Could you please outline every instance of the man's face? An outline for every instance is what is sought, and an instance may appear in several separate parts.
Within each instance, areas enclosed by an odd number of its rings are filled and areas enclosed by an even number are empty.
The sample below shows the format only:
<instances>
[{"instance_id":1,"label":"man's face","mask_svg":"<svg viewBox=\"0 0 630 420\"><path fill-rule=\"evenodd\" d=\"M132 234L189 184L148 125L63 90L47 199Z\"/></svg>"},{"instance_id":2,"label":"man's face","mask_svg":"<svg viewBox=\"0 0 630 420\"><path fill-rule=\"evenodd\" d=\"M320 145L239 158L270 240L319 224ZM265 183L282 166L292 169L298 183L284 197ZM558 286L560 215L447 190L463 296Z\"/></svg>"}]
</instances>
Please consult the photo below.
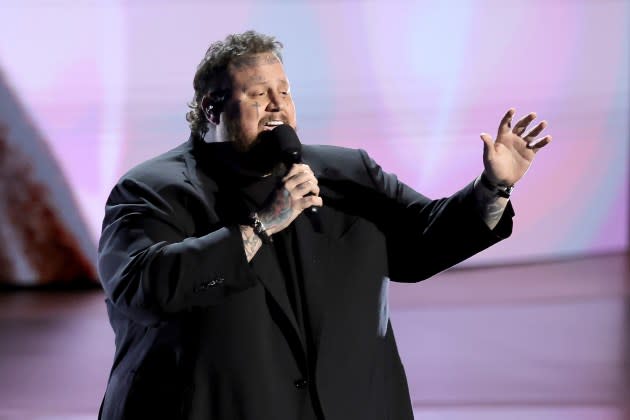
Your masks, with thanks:
<instances>
[{"instance_id":1,"label":"man's face","mask_svg":"<svg viewBox=\"0 0 630 420\"><path fill-rule=\"evenodd\" d=\"M272 129L281 124L287 124L296 130L296 118L295 107L291 97L289 83L281 62L274 54L269 52L242 57L232 62L228 68L228 94L217 122L217 141L233 141L239 150L248 150L262 131Z\"/></svg>"}]
</instances>

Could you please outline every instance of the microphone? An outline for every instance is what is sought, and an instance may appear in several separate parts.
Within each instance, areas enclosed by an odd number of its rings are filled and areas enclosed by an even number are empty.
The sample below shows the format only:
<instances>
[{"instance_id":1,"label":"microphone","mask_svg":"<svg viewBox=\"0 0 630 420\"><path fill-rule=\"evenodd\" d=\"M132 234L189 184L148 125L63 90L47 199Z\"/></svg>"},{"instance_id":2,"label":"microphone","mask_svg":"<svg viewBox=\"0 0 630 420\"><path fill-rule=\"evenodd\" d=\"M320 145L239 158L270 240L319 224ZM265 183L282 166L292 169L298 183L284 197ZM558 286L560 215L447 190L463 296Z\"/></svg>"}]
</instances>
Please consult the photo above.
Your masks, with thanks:
<instances>
[{"instance_id":1,"label":"microphone","mask_svg":"<svg viewBox=\"0 0 630 420\"><path fill-rule=\"evenodd\" d=\"M289 124L283 124L270 131L266 132L273 140L279 155L280 161L286 165L288 171L293 164L298 163L302 163L302 145L294 129ZM314 205L305 210L311 213L317 213L318 209ZM307 194L312 196L312 193Z\"/></svg>"},{"instance_id":2,"label":"microphone","mask_svg":"<svg viewBox=\"0 0 630 420\"><path fill-rule=\"evenodd\" d=\"M287 124L283 124L270 131L263 133L268 135L268 141L275 145L275 150L278 154L279 160L286 165L288 170L294 163L301 163L302 159L301 152L302 146L296 133L291 126Z\"/></svg>"},{"instance_id":3,"label":"microphone","mask_svg":"<svg viewBox=\"0 0 630 420\"><path fill-rule=\"evenodd\" d=\"M260 133L257 140L251 148L240 156L242 165L253 173L261 175L278 170L277 165L282 162L288 171L294 163L301 163L301 144L294 130L288 124L283 124L271 130Z\"/></svg>"}]
</instances>

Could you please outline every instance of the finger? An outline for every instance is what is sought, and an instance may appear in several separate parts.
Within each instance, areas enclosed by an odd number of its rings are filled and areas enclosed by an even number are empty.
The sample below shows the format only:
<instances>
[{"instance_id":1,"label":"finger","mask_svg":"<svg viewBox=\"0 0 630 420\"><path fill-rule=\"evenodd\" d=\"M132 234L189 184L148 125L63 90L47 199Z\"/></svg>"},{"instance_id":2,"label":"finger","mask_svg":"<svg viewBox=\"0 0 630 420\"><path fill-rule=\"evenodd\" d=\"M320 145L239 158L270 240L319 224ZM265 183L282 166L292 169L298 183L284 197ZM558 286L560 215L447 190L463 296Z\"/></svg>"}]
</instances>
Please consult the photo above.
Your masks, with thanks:
<instances>
[{"instance_id":1,"label":"finger","mask_svg":"<svg viewBox=\"0 0 630 420\"><path fill-rule=\"evenodd\" d=\"M542 132L547 126L547 122L543 120L534 127L527 135L522 137L529 143L530 142Z\"/></svg>"},{"instance_id":2,"label":"finger","mask_svg":"<svg viewBox=\"0 0 630 420\"><path fill-rule=\"evenodd\" d=\"M536 117L536 113L532 112L522 118L515 124L513 130L512 128L512 132L519 136L521 136L525 131L529 125Z\"/></svg>"},{"instance_id":3,"label":"finger","mask_svg":"<svg viewBox=\"0 0 630 420\"><path fill-rule=\"evenodd\" d=\"M314 185L318 184L317 180L312 173L301 172L291 177L284 183L285 187L290 191L294 190L300 185L310 181Z\"/></svg>"},{"instance_id":4,"label":"finger","mask_svg":"<svg viewBox=\"0 0 630 420\"><path fill-rule=\"evenodd\" d=\"M309 182L308 187L309 185L309 189L308 191L309 195L311 193L316 196L318 196L320 192L320 189L317 183Z\"/></svg>"},{"instance_id":5,"label":"finger","mask_svg":"<svg viewBox=\"0 0 630 420\"><path fill-rule=\"evenodd\" d=\"M285 182L289 179L301 173L313 174L313 173L309 166L305 164L293 164L290 169L288 173L283 177L282 181Z\"/></svg>"},{"instance_id":6,"label":"finger","mask_svg":"<svg viewBox=\"0 0 630 420\"><path fill-rule=\"evenodd\" d=\"M513 116L515 112L515 108L510 108L504 116L501 121L499 127L499 133L505 133L509 131L511 127L511 121Z\"/></svg>"},{"instance_id":7,"label":"finger","mask_svg":"<svg viewBox=\"0 0 630 420\"><path fill-rule=\"evenodd\" d=\"M294 199L298 199L311 194L318 195L320 191L319 186L312 180L308 180L295 186L293 189L289 190L291 194Z\"/></svg>"},{"instance_id":8,"label":"finger","mask_svg":"<svg viewBox=\"0 0 630 420\"><path fill-rule=\"evenodd\" d=\"M480 137L484 144L484 149L483 154L484 160L489 160L492 158L494 151L494 142L492 136L486 133L482 133L481 132Z\"/></svg>"},{"instance_id":9,"label":"finger","mask_svg":"<svg viewBox=\"0 0 630 420\"><path fill-rule=\"evenodd\" d=\"M322 207L323 205L323 201L321 197L317 196L307 196L300 199L299 204L302 210L313 206Z\"/></svg>"},{"instance_id":10,"label":"finger","mask_svg":"<svg viewBox=\"0 0 630 420\"><path fill-rule=\"evenodd\" d=\"M548 135L544 137L537 140L532 141L527 144L527 147L531 149L535 152L536 152L548 144L552 141L552 136Z\"/></svg>"}]
</instances>

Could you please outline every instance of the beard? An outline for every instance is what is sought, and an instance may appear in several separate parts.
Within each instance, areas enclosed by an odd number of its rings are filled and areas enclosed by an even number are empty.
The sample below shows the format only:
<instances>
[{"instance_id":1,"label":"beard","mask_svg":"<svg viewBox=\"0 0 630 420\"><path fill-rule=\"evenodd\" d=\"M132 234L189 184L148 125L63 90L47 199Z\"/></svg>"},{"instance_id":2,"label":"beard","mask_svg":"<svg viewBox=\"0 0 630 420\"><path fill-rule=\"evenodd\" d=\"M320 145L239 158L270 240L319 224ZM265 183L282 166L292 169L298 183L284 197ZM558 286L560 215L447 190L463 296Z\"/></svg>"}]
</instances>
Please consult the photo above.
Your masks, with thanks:
<instances>
[{"instance_id":1,"label":"beard","mask_svg":"<svg viewBox=\"0 0 630 420\"><path fill-rule=\"evenodd\" d=\"M245 134L238 120L236 119L226 119L226 123L223 127L221 133L219 133L219 138L223 141L231 142L234 148L239 152L245 152L249 150L256 141L257 138L248 138Z\"/></svg>"},{"instance_id":2,"label":"beard","mask_svg":"<svg viewBox=\"0 0 630 420\"><path fill-rule=\"evenodd\" d=\"M232 143L235 150L242 153L250 150L261 141L261 134L266 132L265 131L258 133L255 137L247 136L242 129L242 128L238 119L230 119L226 118L225 123L218 137L222 141L228 141ZM294 131L298 131L296 126ZM285 124L289 124L286 121Z\"/></svg>"}]
</instances>

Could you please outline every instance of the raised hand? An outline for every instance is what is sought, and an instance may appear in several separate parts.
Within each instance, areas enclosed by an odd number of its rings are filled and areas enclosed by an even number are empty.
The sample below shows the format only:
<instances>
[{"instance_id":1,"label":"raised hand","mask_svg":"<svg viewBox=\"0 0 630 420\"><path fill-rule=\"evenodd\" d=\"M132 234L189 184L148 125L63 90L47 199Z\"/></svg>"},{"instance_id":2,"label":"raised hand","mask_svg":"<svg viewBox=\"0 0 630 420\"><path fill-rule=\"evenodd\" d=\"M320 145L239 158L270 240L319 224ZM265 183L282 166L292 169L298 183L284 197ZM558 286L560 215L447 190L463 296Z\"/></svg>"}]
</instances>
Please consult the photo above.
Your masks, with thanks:
<instances>
[{"instance_id":1,"label":"raised hand","mask_svg":"<svg viewBox=\"0 0 630 420\"><path fill-rule=\"evenodd\" d=\"M513 186L527 172L537 152L552 141L552 137L549 135L539 138L540 133L547 127L547 122L543 120L532 129L526 133L528 127L535 119L537 115L533 111L522 118L512 127L512 119L515 113L514 109L510 108L501 121L499 126L496 141L488 133L482 133L480 136L484 143L484 152L483 157L485 174L492 183L505 186Z\"/></svg>"}]
</instances>

